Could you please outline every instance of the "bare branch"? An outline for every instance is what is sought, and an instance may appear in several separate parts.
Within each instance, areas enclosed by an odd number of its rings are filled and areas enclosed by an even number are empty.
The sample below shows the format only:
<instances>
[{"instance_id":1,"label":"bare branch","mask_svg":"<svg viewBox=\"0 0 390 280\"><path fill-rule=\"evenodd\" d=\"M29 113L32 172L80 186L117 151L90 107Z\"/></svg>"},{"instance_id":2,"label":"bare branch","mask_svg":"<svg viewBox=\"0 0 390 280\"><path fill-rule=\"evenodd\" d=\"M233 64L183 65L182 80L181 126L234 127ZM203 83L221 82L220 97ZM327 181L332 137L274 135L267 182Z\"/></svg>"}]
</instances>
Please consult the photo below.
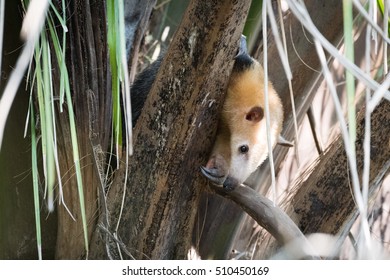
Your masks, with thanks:
<instances>
[{"instance_id":1,"label":"bare branch","mask_svg":"<svg viewBox=\"0 0 390 280\"><path fill-rule=\"evenodd\" d=\"M212 190L216 193L226 198L231 200L237 204L261 226L274 236L277 241L282 245L285 245L294 240L299 239L306 243L306 238L296 225L285 212L268 199L249 187L242 185L231 191L228 191L221 187L212 185Z\"/></svg>"}]
</instances>

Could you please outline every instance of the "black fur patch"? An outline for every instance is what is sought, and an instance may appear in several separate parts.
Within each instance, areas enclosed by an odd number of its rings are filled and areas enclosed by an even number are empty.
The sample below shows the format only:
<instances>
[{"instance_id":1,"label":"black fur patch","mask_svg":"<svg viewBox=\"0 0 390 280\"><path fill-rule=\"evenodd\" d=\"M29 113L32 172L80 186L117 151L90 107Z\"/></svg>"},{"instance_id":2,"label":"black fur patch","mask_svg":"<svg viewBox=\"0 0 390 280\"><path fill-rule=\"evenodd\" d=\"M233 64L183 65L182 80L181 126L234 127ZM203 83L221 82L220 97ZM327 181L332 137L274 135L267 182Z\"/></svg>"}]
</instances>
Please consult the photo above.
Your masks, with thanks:
<instances>
[{"instance_id":1,"label":"black fur patch","mask_svg":"<svg viewBox=\"0 0 390 280\"><path fill-rule=\"evenodd\" d=\"M236 73L242 72L252 67L254 63L254 61L252 57L247 54L240 54L235 58L235 62L233 68L233 72Z\"/></svg>"},{"instance_id":2,"label":"black fur patch","mask_svg":"<svg viewBox=\"0 0 390 280\"><path fill-rule=\"evenodd\" d=\"M137 76L133 84L132 84L130 93L131 97L132 119L132 126L134 127L140 115L145 102L153 84L161 64L163 57L161 56L140 73Z\"/></svg>"}]
</instances>

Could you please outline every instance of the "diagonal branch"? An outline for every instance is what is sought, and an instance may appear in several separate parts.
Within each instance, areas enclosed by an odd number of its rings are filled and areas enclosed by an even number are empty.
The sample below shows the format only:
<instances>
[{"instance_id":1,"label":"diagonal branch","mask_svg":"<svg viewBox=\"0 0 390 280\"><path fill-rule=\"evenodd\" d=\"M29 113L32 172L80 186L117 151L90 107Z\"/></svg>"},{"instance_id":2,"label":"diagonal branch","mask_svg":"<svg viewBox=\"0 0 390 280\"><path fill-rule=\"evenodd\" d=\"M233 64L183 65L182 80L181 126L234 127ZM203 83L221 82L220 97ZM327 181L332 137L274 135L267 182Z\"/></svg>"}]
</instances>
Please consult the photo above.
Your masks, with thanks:
<instances>
[{"instance_id":1,"label":"diagonal branch","mask_svg":"<svg viewBox=\"0 0 390 280\"><path fill-rule=\"evenodd\" d=\"M303 242L307 240L297 226L283 210L277 206L270 200L265 197L254 190L244 185L238 187L231 191L227 191L224 188L212 185L212 190L216 193L234 202L238 205L248 214L261 226L265 229L283 246L294 240L299 239Z\"/></svg>"}]
</instances>

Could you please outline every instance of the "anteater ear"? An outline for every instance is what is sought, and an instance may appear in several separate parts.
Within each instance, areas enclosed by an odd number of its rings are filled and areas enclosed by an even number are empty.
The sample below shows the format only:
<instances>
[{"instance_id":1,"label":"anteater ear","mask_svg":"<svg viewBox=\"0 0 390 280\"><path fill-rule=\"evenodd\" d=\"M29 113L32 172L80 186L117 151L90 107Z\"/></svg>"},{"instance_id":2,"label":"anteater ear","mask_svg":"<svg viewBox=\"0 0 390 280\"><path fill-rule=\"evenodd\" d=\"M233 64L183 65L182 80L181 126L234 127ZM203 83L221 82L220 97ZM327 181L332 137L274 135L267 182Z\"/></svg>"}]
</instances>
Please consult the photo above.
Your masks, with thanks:
<instances>
[{"instance_id":1,"label":"anteater ear","mask_svg":"<svg viewBox=\"0 0 390 280\"><path fill-rule=\"evenodd\" d=\"M258 122L262 120L264 116L264 112L262 108L260 107L254 107L247 113L246 118L246 120L253 122Z\"/></svg>"}]
</instances>

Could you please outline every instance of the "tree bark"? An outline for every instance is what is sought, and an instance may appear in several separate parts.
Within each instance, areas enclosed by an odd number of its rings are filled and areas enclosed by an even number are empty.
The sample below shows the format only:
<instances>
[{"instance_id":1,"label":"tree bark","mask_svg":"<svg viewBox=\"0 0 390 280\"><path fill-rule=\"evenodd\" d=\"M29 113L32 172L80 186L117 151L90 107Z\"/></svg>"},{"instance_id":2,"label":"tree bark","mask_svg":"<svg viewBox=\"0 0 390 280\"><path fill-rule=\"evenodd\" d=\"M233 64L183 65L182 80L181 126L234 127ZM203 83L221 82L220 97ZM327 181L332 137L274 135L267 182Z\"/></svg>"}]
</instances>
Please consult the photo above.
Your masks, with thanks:
<instances>
[{"instance_id":1,"label":"tree bark","mask_svg":"<svg viewBox=\"0 0 390 280\"><path fill-rule=\"evenodd\" d=\"M100 232L104 235L109 231L121 241L131 255L126 257L160 259L180 259L185 258L190 247L193 226L200 194L206 181L201 175L198 168L205 162L214 139L217 122L216 117L223 101L227 83L237 50L240 36L251 1L191 1L164 59L134 132L134 154L128 167L128 177L123 169L116 177L107 197L109 220L109 228ZM116 246L111 246L105 253L98 239L91 249L91 257L98 258L117 257L119 253ZM120 215L124 186L125 192L122 215ZM119 222L118 232L114 229Z\"/></svg>"},{"instance_id":2,"label":"tree bark","mask_svg":"<svg viewBox=\"0 0 390 280\"><path fill-rule=\"evenodd\" d=\"M85 1L75 0L67 3L67 14L71 16L68 24L66 57L76 120L80 160L82 172L88 229L88 238L90 239L96 223L98 206L97 199L97 188L99 184L99 175L96 170L91 143L90 133L94 134L102 150L107 151L110 129L111 101L110 85L107 81L108 73L107 64L108 58L106 40L106 19L104 2L98 1ZM63 176L62 181L66 182L63 187L65 203L75 218L75 222L62 204L58 208L58 229L56 251L56 259L74 259L85 258L86 255L77 184L74 173L74 164L73 153L68 152L71 145L69 121L66 113L59 113L58 131L59 135L58 140L60 169L67 171ZM99 130L90 131L90 111L88 107L91 106L89 100L94 100L96 115L100 117L94 121ZM54 72L53 78L58 85L54 89L59 89L59 72Z\"/></svg>"}]
</instances>

